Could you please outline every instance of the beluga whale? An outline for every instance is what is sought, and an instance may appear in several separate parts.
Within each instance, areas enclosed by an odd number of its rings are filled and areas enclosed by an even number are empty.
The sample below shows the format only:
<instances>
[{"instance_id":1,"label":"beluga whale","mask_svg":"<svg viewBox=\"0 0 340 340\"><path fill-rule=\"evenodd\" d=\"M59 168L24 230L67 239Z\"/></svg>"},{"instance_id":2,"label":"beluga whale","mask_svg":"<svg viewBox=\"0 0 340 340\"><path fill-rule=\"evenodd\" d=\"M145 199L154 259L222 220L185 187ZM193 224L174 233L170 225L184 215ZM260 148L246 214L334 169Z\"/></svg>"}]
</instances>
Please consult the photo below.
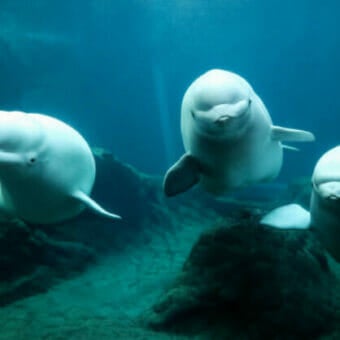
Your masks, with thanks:
<instances>
[{"instance_id":1,"label":"beluga whale","mask_svg":"<svg viewBox=\"0 0 340 340\"><path fill-rule=\"evenodd\" d=\"M309 211L297 204L289 204L275 209L262 218L261 224L282 229L305 229L310 228L314 230L320 241L331 256L340 264L340 145L326 152L318 161L315 166L312 176L312 190Z\"/></svg>"},{"instance_id":2,"label":"beluga whale","mask_svg":"<svg viewBox=\"0 0 340 340\"><path fill-rule=\"evenodd\" d=\"M292 148L282 144L282 142L308 142L314 140L314 135L307 131L287 128L273 125L271 118L263 102L246 80L235 73L219 69L213 69L200 76L189 86L184 95L181 107L181 131L185 154L166 172L163 183L163 188L166 196L174 196L185 191L198 184L206 191L215 195L220 195L232 190L248 186L252 184L273 180L279 173L282 165L283 147Z\"/></svg>"},{"instance_id":3,"label":"beluga whale","mask_svg":"<svg viewBox=\"0 0 340 340\"><path fill-rule=\"evenodd\" d=\"M112 219L120 219L120 216L109 212L103 208L89 196L95 180L96 170L94 157L86 140L73 128L60 120L47 115L36 113L27 113L19 111L0 111L0 216L2 220L21 220L25 222L40 224L47 224L61 222L76 216L87 208L102 216Z\"/></svg>"}]
</instances>

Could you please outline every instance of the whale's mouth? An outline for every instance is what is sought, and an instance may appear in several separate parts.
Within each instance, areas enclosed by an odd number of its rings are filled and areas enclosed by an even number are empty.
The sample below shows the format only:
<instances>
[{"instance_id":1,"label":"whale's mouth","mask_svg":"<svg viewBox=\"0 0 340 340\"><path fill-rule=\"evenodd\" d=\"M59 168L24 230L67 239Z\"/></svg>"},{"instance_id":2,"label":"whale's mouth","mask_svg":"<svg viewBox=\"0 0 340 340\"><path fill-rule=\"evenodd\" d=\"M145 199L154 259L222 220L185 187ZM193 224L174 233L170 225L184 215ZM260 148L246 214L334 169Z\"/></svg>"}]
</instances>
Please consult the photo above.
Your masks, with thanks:
<instances>
[{"instance_id":1,"label":"whale's mouth","mask_svg":"<svg viewBox=\"0 0 340 340\"><path fill-rule=\"evenodd\" d=\"M326 181L316 184L314 184L314 188L321 197L327 200L332 201L340 201L340 181L336 180L331 180L333 181Z\"/></svg>"},{"instance_id":2,"label":"whale's mouth","mask_svg":"<svg viewBox=\"0 0 340 340\"><path fill-rule=\"evenodd\" d=\"M327 199L332 200L339 200L340 199L340 195L330 194L327 198Z\"/></svg>"},{"instance_id":3,"label":"whale's mouth","mask_svg":"<svg viewBox=\"0 0 340 340\"><path fill-rule=\"evenodd\" d=\"M251 99L245 99L235 103L229 104L219 104L215 105L209 109L205 110L191 110L191 115L194 120L198 125L201 131L203 131L206 133L214 135L227 132L229 130L234 131L238 130L238 127L242 126L244 122L248 116L249 110L251 103Z\"/></svg>"},{"instance_id":4,"label":"whale's mouth","mask_svg":"<svg viewBox=\"0 0 340 340\"><path fill-rule=\"evenodd\" d=\"M226 114L224 115L222 115L216 119L215 118L214 124L218 125L222 125L226 124L228 120L232 119L232 117Z\"/></svg>"},{"instance_id":5,"label":"whale's mouth","mask_svg":"<svg viewBox=\"0 0 340 340\"><path fill-rule=\"evenodd\" d=\"M247 99L249 100L242 100L234 104L222 104L214 106L211 111L211 115L215 118L214 123L219 124L224 123L231 119L234 119L241 118L246 115L248 111L251 104L251 99Z\"/></svg>"}]
</instances>

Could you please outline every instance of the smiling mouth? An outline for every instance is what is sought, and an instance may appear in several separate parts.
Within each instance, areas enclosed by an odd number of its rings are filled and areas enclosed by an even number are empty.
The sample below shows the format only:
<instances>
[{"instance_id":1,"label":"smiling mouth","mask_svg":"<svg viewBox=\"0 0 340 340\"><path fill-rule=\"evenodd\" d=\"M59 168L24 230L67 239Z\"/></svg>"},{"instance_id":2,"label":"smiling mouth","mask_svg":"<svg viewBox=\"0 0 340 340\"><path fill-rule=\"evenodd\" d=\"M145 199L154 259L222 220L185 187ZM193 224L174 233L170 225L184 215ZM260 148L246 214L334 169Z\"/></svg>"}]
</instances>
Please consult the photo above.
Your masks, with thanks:
<instances>
[{"instance_id":1,"label":"smiling mouth","mask_svg":"<svg viewBox=\"0 0 340 340\"><path fill-rule=\"evenodd\" d=\"M217 118L215 119L217 120L212 121L217 125L224 125L225 122L232 118L234 118L229 115L226 114L221 116ZM192 110L191 109L191 114L193 119L194 119L198 118L196 117L196 113Z\"/></svg>"},{"instance_id":2,"label":"smiling mouth","mask_svg":"<svg viewBox=\"0 0 340 340\"><path fill-rule=\"evenodd\" d=\"M204 134L216 136L222 134L225 138L225 133L229 133L235 130L239 133L245 125L245 121L248 116L251 103L251 99L245 99L236 103L228 104L219 104L214 106L207 110L199 110L191 109L190 114L192 118L196 123L200 132Z\"/></svg>"},{"instance_id":3,"label":"smiling mouth","mask_svg":"<svg viewBox=\"0 0 340 340\"><path fill-rule=\"evenodd\" d=\"M338 195L332 194L328 196L327 199L334 201L339 200L340 198Z\"/></svg>"},{"instance_id":4,"label":"smiling mouth","mask_svg":"<svg viewBox=\"0 0 340 340\"><path fill-rule=\"evenodd\" d=\"M251 104L251 99L247 100L243 100L235 104L229 105L225 105L223 104L218 106L213 110L220 114L217 117L214 121L215 124L220 125L224 125L228 120L236 118L240 119L244 116L245 116L248 111ZM227 111L229 113L223 113L223 111Z\"/></svg>"},{"instance_id":5,"label":"smiling mouth","mask_svg":"<svg viewBox=\"0 0 340 340\"><path fill-rule=\"evenodd\" d=\"M315 190L325 199L332 201L339 201L340 199L340 182L338 181L326 181L324 182L314 186Z\"/></svg>"},{"instance_id":6,"label":"smiling mouth","mask_svg":"<svg viewBox=\"0 0 340 340\"><path fill-rule=\"evenodd\" d=\"M228 115L223 115L219 117L213 122L217 125L224 125L226 122L227 121L232 118Z\"/></svg>"}]
</instances>

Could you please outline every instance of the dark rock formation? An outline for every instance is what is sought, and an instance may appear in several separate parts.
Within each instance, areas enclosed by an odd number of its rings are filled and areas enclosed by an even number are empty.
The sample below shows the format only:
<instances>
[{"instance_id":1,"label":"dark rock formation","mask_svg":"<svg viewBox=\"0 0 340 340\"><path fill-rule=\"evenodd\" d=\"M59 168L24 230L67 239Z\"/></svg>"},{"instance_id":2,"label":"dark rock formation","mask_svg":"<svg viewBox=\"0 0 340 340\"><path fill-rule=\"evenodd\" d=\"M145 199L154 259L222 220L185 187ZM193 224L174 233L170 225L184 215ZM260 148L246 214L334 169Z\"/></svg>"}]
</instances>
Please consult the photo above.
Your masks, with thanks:
<instances>
[{"instance_id":1,"label":"dark rock formation","mask_svg":"<svg viewBox=\"0 0 340 340\"><path fill-rule=\"evenodd\" d=\"M330 271L324 251L311 232L294 230L286 231L272 229L253 223L245 223L228 226L221 226L203 234L194 246L176 282L146 314L145 319L148 325L154 329L192 335L201 332L208 332L207 338L221 339L238 338L239 333L249 339L314 339L331 330L340 321L336 311L340 309L338 283Z\"/></svg>"},{"instance_id":2,"label":"dark rock formation","mask_svg":"<svg viewBox=\"0 0 340 340\"><path fill-rule=\"evenodd\" d=\"M27 226L23 223L9 223L1 225L0 246L0 306L12 302L17 299L47 290L51 285L55 283L61 278L71 277L85 268L96 259L95 252L80 243L72 242L58 241L50 238L41 230L32 228Z\"/></svg>"}]
</instances>

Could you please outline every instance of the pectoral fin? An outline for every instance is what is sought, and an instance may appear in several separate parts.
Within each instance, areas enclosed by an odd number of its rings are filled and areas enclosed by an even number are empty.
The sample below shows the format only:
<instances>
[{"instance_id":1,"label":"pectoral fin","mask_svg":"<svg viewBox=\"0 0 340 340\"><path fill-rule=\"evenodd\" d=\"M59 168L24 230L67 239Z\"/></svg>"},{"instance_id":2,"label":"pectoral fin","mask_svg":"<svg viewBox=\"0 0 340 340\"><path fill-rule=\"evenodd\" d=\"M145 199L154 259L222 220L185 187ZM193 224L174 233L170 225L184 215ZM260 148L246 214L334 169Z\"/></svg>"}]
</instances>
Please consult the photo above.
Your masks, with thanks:
<instances>
[{"instance_id":1,"label":"pectoral fin","mask_svg":"<svg viewBox=\"0 0 340 340\"><path fill-rule=\"evenodd\" d=\"M280 141L301 142L308 142L316 140L314 136L311 132L303 130L293 129L277 126L272 126L272 139L275 140Z\"/></svg>"},{"instance_id":2,"label":"pectoral fin","mask_svg":"<svg viewBox=\"0 0 340 340\"><path fill-rule=\"evenodd\" d=\"M98 214L104 217L112 219L120 219L122 218L118 215L114 214L107 211L103 208L96 202L83 192L79 190L72 195L75 199L76 199L80 201L82 203L89 209L97 214Z\"/></svg>"},{"instance_id":3,"label":"pectoral fin","mask_svg":"<svg viewBox=\"0 0 340 340\"><path fill-rule=\"evenodd\" d=\"M260 222L261 224L280 229L305 229L309 228L310 224L310 213L299 205L295 204L289 204L275 209L263 217Z\"/></svg>"},{"instance_id":4,"label":"pectoral fin","mask_svg":"<svg viewBox=\"0 0 340 340\"><path fill-rule=\"evenodd\" d=\"M24 162L23 159L22 155L20 153L12 152L0 151L0 164L20 164Z\"/></svg>"},{"instance_id":5,"label":"pectoral fin","mask_svg":"<svg viewBox=\"0 0 340 340\"><path fill-rule=\"evenodd\" d=\"M165 176L163 184L163 189L166 196L174 196L185 191L189 189L199 182L201 169L200 165L197 159L192 156L188 154L185 154L168 170Z\"/></svg>"},{"instance_id":6,"label":"pectoral fin","mask_svg":"<svg viewBox=\"0 0 340 340\"><path fill-rule=\"evenodd\" d=\"M296 152L300 151L298 148L283 144L282 143L282 148L285 149Z\"/></svg>"}]
</instances>

